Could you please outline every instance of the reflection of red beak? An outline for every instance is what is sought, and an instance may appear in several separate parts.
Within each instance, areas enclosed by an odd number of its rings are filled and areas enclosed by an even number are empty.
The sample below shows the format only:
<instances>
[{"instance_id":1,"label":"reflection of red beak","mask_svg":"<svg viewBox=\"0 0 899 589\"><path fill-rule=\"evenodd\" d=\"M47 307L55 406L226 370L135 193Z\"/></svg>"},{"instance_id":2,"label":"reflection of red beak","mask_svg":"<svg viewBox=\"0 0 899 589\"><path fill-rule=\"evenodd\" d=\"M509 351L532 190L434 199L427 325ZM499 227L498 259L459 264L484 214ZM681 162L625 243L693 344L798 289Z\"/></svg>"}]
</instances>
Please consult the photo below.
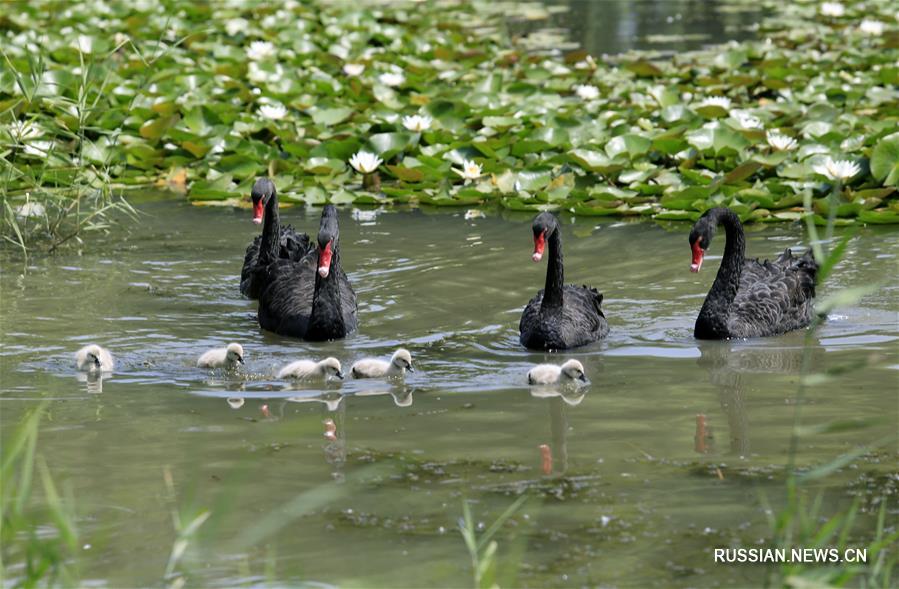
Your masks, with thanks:
<instances>
[{"instance_id":1,"label":"reflection of red beak","mask_svg":"<svg viewBox=\"0 0 899 589\"><path fill-rule=\"evenodd\" d=\"M534 244L535 242L534 252L532 258L534 262L539 262L542 258L544 252L545 246L545 230L538 235L534 237Z\"/></svg>"},{"instance_id":2,"label":"reflection of red beak","mask_svg":"<svg viewBox=\"0 0 899 589\"><path fill-rule=\"evenodd\" d=\"M253 223L257 224L261 224L263 219L264 211L264 206L261 198L260 200L254 203L253 210Z\"/></svg>"},{"instance_id":3,"label":"reflection of red beak","mask_svg":"<svg viewBox=\"0 0 899 589\"><path fill-rule=\"evenodd\" d=\"M544 475L548 475L552 474L553 463L551 451L550 447L546 444L541 444L539 448L541 455L541 463L542 471Z\"/></svg>"},{"instance_id":4,"label":"reflection of red beak","mask_svg":"<svg viewBox=\"0 0 899 589\"><path fill-rule=\"evenodd\" d=\"M328 278L333 253L332 250L332 241L329 241L325 247L320 253L319 259L318 270L319 275L323 278Z\"/></svg>"},{"instance_id":5,"label":"reflection of red beak","mask_svg":"<svg viewBox=\"0 0 899 589\"><path fill-rule=\"evenodd\" d=\"M704 252L700 245L700 240L698 240L692 244L692 262L690 268L691 272L699 272L702 264Z\"/></svg>"},{"instance_id":6,"label":"reflection of red beak","mask_svg":"<svg viewBox=\"0 0 899 589\"><path fill-rule=\"evenodd\" d=\"M327 440L332 441L337 441L336 425L332 419L326 419L324 422L325 429L324 436Z\"/></svg>"}]
</instances>

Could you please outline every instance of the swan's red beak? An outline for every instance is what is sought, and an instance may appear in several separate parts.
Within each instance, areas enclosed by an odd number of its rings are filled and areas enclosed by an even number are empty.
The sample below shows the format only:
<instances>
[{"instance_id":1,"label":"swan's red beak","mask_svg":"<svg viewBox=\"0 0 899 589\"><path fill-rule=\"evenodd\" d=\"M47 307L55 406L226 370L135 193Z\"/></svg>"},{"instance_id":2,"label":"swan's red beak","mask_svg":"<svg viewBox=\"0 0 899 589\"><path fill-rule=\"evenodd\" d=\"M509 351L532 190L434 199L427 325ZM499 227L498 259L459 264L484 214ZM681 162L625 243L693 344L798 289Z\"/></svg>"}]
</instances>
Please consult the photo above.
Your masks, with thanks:
<instances>
[{"instance_id":1,"label":"swan's red beak","mask_svg":"<svg viewBox=\"0 0 899 589\"><path fill-rule=\"evenodd\" d=\"M544 252L545 246L545 231L538 234L540 235L535 236L534 241L535 244L534 251L532 258L534 262L539 262L542 258Z\"/></svg>"},{"instance_id":2,"label":"swan's red beak","mask_svg":"<svg viewBox=\"0 0 899 589\"><path fill-rule=\"evenodd\" d=\"M700 245L700 240L696 239L698 240L692 244L692 262L690 268L691 272L699 272L702 264L704 252Z\"/></svg>"},{"instance_id":3,"label":"swan's red beak","mask_svg":"<svg viewBox=\"0 0 899 589\"><path fill-rule=\"evenodd\" d=\"M261 224L263 219L264 211L264 207L262 199L260 199L254 203L253 208L253 223L257 224Z\"/></svg>"},{"instance_id":4,"label":"swan's red beak","mask_svg":"<svg viewBox=\"0 0 899 589\"><path fill-rule=\"evenodd\" d=\"M329 241L325 247L320 253L319 259L318 270L319 275L323 278L328 278L333 253L332 250L332 241Z\"/></svg>"}]
</instances>

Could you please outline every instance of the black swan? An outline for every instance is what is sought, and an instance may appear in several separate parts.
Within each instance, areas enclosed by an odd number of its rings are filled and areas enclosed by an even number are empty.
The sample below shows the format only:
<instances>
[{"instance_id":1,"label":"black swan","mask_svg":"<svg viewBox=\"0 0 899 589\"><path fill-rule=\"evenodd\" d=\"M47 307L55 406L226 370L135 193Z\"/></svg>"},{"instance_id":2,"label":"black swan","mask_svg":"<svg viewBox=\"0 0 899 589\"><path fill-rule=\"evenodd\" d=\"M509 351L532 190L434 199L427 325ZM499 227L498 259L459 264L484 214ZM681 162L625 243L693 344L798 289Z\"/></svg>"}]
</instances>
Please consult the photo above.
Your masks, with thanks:
<instances>
[{"instance_id":1,"label":"black swan","mask_svg":"<svg viewBox=\"0 0 899 589\"><path fill-rule=\"evenodd\" d=\"M241 275L240 292L251 299L259 299L266 285L268 267L274 260L283 259L298 261L315 249L306 233L297 233L290 225L282 227L280 223L276 188L271 180L263 177L256 180L251 191L254 212L253 222L257 224L263 223L262 233L247 247Z\"/></svg>"},{"instance_id":2,"label":"black swan","mask_svg":"<svg viewBox=\"0 0 899 589\"><path fill-rule=\"evenodd\" d=\"M603 297L597 290L586 286L564 285L561 240L561 232L556 217L544 211L536 217L532 226L535 245L533 259L536 263L541 260L546 242L549 241L549 259L545 287L528 304L522 314L519 327L521 344L529 349L548 350L566 349L588 344L608 335L609 327L601 308Z\"/></svg>"},{"instance_id":3,"label":"black swan","mask_svg":"<svg viewBox=\"0 0 899 589\"><path fill-rule=\"evenodd\" d=\"M773 262L744 258L745 242L743 228L737 215L726 207L708 209L695 224L689 236L692 253L691 272L698 272L701 267L704 253L710 245L718 223L725 227L726 243L720 268L695 323L694 336L699 339L719 339L757 337L776 335L808 326L813 316L812 304L818 266L810 251L796 259L788 249Z\"/></svg>"},{"instance_id":4,"label":"black swan","mask_svg":"<svg viewBox=\"0 0 899 589\"><path fill-rule=\"evenodd\" d=\"M269 268L269 282L260 298L258 317L260 327L283 335L302 338L312 341L321 341L342 338L356 329L356 296L340 264L339 229L336 208L332 205L325 205L317 238L318 244L317 256L307 256L300 261L280 260Z\"/></svg>"}]
</instances>

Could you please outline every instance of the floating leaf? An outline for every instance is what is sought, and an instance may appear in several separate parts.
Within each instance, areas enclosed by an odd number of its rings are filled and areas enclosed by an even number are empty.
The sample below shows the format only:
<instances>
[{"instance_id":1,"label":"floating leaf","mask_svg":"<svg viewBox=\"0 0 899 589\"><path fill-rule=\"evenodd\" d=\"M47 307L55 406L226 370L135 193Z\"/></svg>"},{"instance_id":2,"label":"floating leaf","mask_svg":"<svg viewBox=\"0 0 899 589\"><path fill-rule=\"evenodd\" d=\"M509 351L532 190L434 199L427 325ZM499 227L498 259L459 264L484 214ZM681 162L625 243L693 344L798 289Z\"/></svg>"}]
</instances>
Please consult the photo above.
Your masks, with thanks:
<instances>
[{"instance_id":1,"label":"floating leaf","mask_svg":"<svg viewBox=\"0 0 899 589\"><path fill-rule=\"evenodd\" d=\"M343 107L334 107L336 108L315 109L310 113L315 124L325 126L332 126L347 120L354 112L353 108Z\"/></svg>"},{"instance_id":2,"label":"floating leaf","mask_svg":"<svg viewBox=\"0 0 899 589\"><path fill-rule=\"evenodd\" d=\"M606 144L606 152L610 158L614 158L618 155L624 153L633 158L646 154L652 145L652 141L648 138L635 134L625 134L625 135L614 137Z\"/></svg>"},{"instance_id":3,"label":"floating leaf","mask_svg":"<svg viewBox=\"0 0 899 589\"><path fill-rule=\"evenodd\" d=\"M875 178L886 185L899 186L899 132L880 139L872 152L870 163L871 172Z\"/></svg>"},{"instance_id":4,"label":"floating leaf","mask_svg":"<svg viewBox=\"0 0 899 589\"><path fill-rule=\"evenodd\" d=\"M663 71L658 67L650 62L645 60L641 60L628 63L624 67L641 77L658 77L663 75Z\"/></svg>"},{"instance_id":5,"label":"floating leaf","mask_svg":"<svg viewBox=\"0 0 899 589\"><path fill-rule=\"evenodd\" d=\"M424 178L424 174L421 170L413 168L408 168L404 166L388 165L387 168L391 173L401 180L409 182L419 182Z\"/></svg>"},{"instance_id":6,"label":"floating leaf","mask_svg":"<svg viewBox=\"0 0 899 589\"><path fill-rule=\"evenodd\" d=\"M601 152L582 149L577 149L570 152L569 153L573 161L579 165L590 171L607 174L619 171L624 168L623 164L614 161L605 154Z\"/></svg>"}]
</instances>

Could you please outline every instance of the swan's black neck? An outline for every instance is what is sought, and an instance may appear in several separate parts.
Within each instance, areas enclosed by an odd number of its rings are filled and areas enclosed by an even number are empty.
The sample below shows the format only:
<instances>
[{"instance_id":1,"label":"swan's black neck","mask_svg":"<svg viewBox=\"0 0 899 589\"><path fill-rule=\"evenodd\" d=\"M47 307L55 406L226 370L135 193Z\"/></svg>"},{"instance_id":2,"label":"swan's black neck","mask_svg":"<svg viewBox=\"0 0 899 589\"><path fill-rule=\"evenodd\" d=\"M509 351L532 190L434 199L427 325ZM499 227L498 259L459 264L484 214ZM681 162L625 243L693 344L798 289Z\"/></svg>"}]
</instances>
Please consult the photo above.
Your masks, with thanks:
<instances>
[{"instance_id":1,"label":"swan's black neck","mask_svg":"<svg viewBox=\"0 0 899 589\"><path fill-rule=\"evenodd\" d=\"M346 330L341 302L340 285L340 278L342 271L340 264L340 254L339 241L335 238L332 243L332 256L328 276L323 278L316 270L312 307L305 340L322 341L343 338L346 334Z\"/></svg>"},{"instance_id":2,"label":"swan's black neck","mask_svg":"<svg viewBox=\"0 0 899 589\"><path fill-rule=\"evenodd\" d=\"M265 206L265 210L263 218L263 223L262 240L260 246L259 258L262 263L266 264L274 261L278 259L280 252L280 227L279 210L277 198L277 194L273 191Z\"/></svg>"},{"instance_id":3,"label":"swan's black neck","mask_svg":"<svg viewBox=\"0 0 899 589\"><path fill-rule=\"evenodd\" d=\"M554 224L548 237L548 241L549 257L543 298L541 306L542 309L560 309L563 305L563 287L564 283L561 232L558 226Z\"/></svg>"},{"instance_id":4,"label":"swan's black neck","mask_svg":"<svg viewBox=\"0 0 899 589\"><path fill-rule=\"evenodd\" d=\"M727 208L715 209L710 220L713 225L723 225L726 233L726 244L721 264L715 280L706 298L695 325L694 337L706 339L721 339L729 336L727 321L730 314L730 308L737 294L745 260L745 241L743 229L738 216Z\"/></svg>"}]
</instances>

